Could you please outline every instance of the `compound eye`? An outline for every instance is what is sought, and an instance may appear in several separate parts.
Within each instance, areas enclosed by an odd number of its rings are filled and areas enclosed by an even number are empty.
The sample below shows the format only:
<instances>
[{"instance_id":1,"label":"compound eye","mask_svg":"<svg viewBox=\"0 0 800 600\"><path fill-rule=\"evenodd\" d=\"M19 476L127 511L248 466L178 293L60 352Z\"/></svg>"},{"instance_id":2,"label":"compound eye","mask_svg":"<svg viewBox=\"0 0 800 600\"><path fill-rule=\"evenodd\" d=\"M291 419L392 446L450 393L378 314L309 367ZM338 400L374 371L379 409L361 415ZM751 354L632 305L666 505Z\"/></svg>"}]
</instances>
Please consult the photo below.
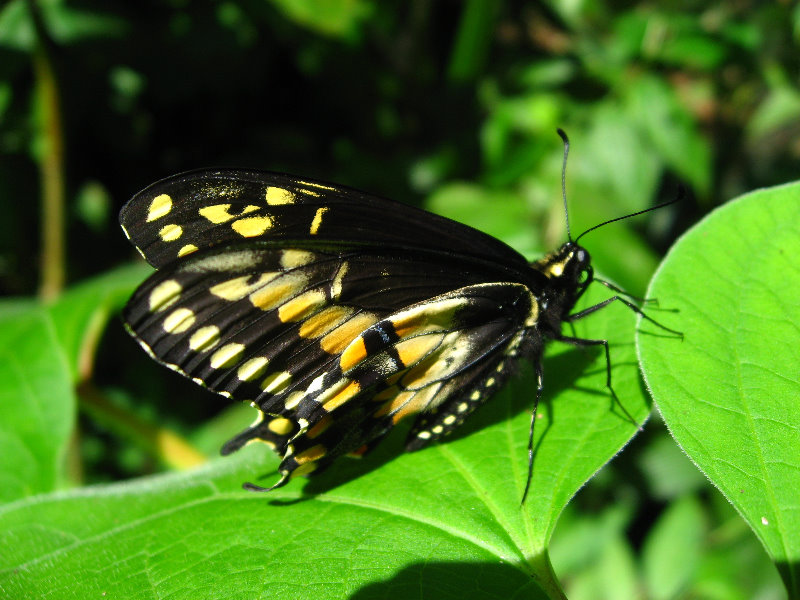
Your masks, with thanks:
<instances>
[{"instance_id":1,"label":"compound eye","mask_svg":"<svg viewBox=\"0 0 800 600\"><path fill-rule=\"evenodd\" d=\"M581 249L576 252L575 256L577 260L581 263L582 263L586 262L587 258L587 253L585 250Z\"/></svg>"}]
</instances>

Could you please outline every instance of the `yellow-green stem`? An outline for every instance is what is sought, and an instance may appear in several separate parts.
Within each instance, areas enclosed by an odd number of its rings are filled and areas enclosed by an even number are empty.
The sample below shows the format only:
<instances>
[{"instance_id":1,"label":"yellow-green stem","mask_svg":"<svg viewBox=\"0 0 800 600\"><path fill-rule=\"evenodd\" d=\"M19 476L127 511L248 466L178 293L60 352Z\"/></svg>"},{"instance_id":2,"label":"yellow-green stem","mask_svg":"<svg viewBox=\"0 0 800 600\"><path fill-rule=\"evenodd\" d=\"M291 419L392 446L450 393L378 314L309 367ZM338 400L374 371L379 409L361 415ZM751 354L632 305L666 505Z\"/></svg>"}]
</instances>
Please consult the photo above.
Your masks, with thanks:
<instances>
[{"instance_id":1,"label":"yellow-green stem","mask_svg":"<svg viewBox=\"0 0 800 600\"><path fill-rule=\"evenodd\" d=\"M46 302L52 300L60 294L65 282L65 229L64 152L63 131L61 115L59 90L52 62L47 49L46 33L34 1L29 2L37 34L37 45L32 58L41 118L41 136L44 141L40 161L40 175L42 194L41 217L41 270L39 297Z\"/></svg>"}]
</instances>

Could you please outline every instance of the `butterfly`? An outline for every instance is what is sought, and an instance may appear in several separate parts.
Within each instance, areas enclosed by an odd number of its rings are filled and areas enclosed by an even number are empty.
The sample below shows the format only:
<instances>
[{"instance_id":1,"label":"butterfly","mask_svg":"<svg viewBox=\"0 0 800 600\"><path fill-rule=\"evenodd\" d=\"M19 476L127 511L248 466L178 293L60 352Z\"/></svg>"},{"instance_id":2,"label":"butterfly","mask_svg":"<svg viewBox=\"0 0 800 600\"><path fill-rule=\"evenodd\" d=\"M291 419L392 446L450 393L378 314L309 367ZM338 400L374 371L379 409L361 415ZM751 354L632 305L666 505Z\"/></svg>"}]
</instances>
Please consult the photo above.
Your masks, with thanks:
<instances>
[{"instance_id":1,"label":"butterfly","mask_svg":"<svg viewBox=\"0 0 800 600\"><path fill-rule=\"evenodd\" d=\"M405 448L416 451L450 433L502 386L521 359L531 360L537 379L529 439L529 486L532 463L533 418L543 391L542 354L547 340L605 348L609 389L613 393L607 340L575 338L562 334L562 324L578 320L617 300L649 319L617 286L594 277L589 253L571 238L551 254L530 263L506 244L478 230L422 210L341 186L274 173L237 169L213 169L182 173L157 182L135 195L120 211L120 224L131 242L157 271L135 291L124 310L125 327L150 356L162 364L225 397L248 402L260 411L260 420L223 445L225 455L256 439L269 445L281 456L279 481L268 488L245 483L247 489L266 490L282 486L295 476L319 472L341 455L362 455L377 445L398 422L413 417ZM593 281L600 281L617 294L596 305L573 314L575 304ZM564 165L570 144L560 129L565 144Z\"/></svg>"}]
</instances>

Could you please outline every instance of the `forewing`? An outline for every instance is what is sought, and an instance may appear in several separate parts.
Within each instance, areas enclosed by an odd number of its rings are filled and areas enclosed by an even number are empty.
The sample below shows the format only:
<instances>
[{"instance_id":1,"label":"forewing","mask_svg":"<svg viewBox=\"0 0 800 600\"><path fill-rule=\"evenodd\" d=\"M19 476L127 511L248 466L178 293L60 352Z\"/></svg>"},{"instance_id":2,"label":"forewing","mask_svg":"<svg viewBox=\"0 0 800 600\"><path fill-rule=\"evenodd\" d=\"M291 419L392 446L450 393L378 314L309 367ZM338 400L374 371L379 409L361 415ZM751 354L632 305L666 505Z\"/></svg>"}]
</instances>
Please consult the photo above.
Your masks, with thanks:
<instances>
[{"instance_id":1,"label":"forewing","mask_svg":"<svg viewBox=\"0 0 800 600\"><path fill-rule=\"evenodd\" d=\"M526 265L524 258L502 242L465 225L412 207L341 186L299 179L273 173L235 169L194 171L170 177L151 185L134 196L120 211L120 222L125 233L149 263L158 268L198 250L242 240L311 241L321 245L332 243L365 246L379 245L399 249L419 248L483 258L509 269L524 269Z\"/></svg>"}]
</instances>

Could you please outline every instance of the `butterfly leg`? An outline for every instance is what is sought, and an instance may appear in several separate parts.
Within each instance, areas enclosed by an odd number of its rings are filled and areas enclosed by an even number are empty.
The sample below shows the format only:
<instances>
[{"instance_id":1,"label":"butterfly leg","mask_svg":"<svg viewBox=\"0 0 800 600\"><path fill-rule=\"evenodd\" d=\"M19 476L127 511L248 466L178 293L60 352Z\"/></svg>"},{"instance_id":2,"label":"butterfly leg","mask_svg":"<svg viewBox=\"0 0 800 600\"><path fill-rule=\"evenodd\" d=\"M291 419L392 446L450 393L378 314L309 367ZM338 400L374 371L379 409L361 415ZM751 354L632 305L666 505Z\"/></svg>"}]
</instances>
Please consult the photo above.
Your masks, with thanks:
<instances>
[{"instance_id":1,"label":"butterfly leg","mask_svg":"<svg viewBox=\"0 0 800 600\"><path fill-rule=\"evenodd\" d=\"M633 295L627 292L623 289L608 281L595 276L593 277L593 281L597 282L617 293L627 297L635 301L645 304L651 304L658 308L659 305L657 298L646 298Z\"/></svg>"},{"instance_id":2,"label":"butterfly leg","mask_svg":"<svg viewBox=\"0 0 800 600\"><path fill-rule=\"evenodd\" d=\"M661 324L650 317L637 306L628 300L618 295L615 295L601 302L569 316L563 320L570 322L583 318L603 308L613 302L618 301L624 304L634 312L653 324L662 329L678 336L682 339L683 333L669 328Z\"/></svg>"},{"instance_id":3,"label":"butterfly leg","mask_svg":"<svg viewBox=\"0 0 800 600\"><path fill-rule=\"evenodd\" d=\"M521 504L524 504L531 484L532 478L534 450L533 442L534 440L534 430L538 407L543 391L543 371L541 357L535 366L537 381L536 395L535 400L531 414L531 419L529 431L528 448L528 472L524 492L522 497Z\"/></svg>"},{"instance_id":4,"label":"butterfly leg","mask_svg":"<svg viewBox=\"0 0 800 600\"><path fill-rule=\"evenodd\" d=\"M559 336L553 339L558 341L580 347L595 346L602 345L604 349L606 361L606 372L607 376L606 385L614 401L621 409L629 420L641 431L642 428L621 402L618 397L612 386L611 377L611 367L610 354L608 340L602 339L589 339L565 336ZM613 298L591 308L593 309L604 306L615 299ZM580 315L583 313L590 314L583 310L582 313L576 313Z\"/></svg>"}]
</instances>

